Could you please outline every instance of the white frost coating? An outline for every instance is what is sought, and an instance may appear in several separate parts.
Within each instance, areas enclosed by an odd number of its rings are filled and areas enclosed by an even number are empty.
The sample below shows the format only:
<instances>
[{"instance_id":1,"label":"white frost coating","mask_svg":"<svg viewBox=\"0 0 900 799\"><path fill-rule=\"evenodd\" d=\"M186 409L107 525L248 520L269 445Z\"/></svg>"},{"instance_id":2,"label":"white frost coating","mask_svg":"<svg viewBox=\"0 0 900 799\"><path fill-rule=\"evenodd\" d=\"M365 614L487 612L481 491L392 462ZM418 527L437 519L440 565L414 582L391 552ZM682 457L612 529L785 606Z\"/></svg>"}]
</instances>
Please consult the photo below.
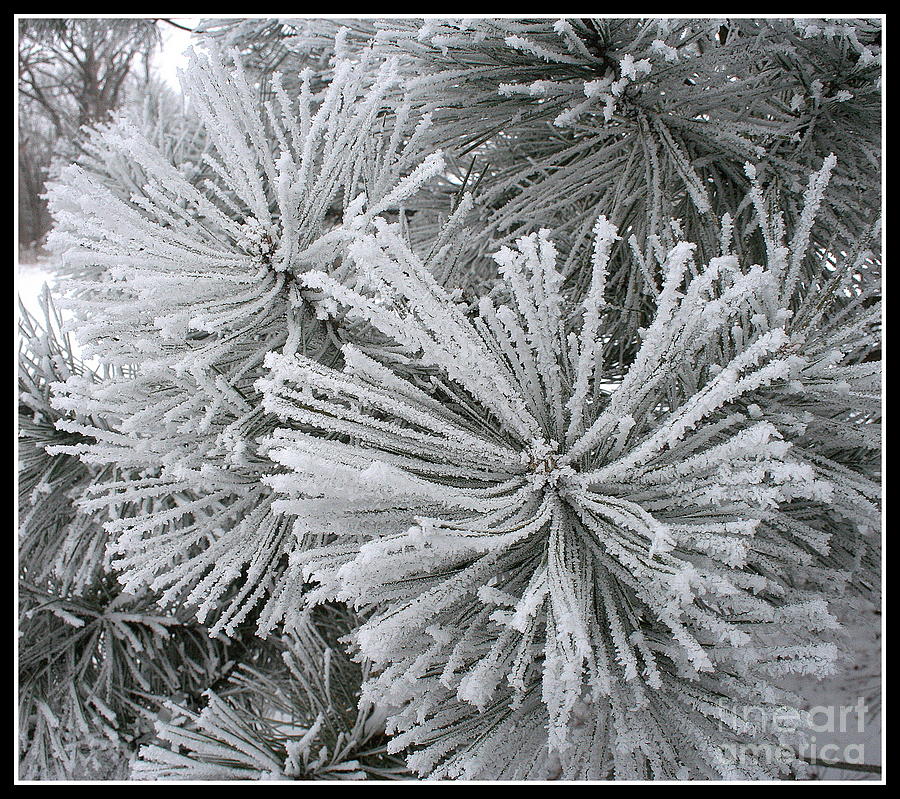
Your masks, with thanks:
<instances>
[{"instance_id":1,"label":"white frost coating","mask_svg":"<svg viewBox=\"0 0 900 799\"><path fill-rule=\"evenodd\" d=\"M102 125L50 194L71 329L99 370L85 370L61 340L29 330L21 357L20 534L33 601L21 622L112 647L91 654L88 673L105 668L102 697L88 678L59 680L71 702L36 695L21 715L33 760L77 752L83 719L112 746L129 747L149 696L166 694L154 741L138 755L133 775L148 778L356 779L395 775L395 752L423 777L485 779L760 779L784 776L803 731L775 727L798 701L782 689L789 675L825 676L840 660L837 597L847 586L855 601L877 583L881 223L873 223L880 152L872 132L879 107L878 28L869 21L691 20L466 20L246 20L203 23L255 59L283 46L283 77L196 55L184 77L197 129L161 125L152 133L138 116ZM240 636L248 662L268 665L221 681L226 643L209 633ZM109 574L111 559L126 591L64 600Z\"/></svg>"},{"instance_id":2,"label":"white frost coating","mask_svg":"<svg viewBox=\"0 0 900 799\"><path fill-rule=\"evenodd\" d=\"M269 481L285 498L278 506L308 513L340 534L335 544L296 558L318 585L310 600L340 599L374 611L354 637L358 646L382 670L363 687L365 696L389 696L397 708L388 725L400 732L391 747L414 744L426 747L412 762L445 763L430 774L475 774L482 750L451 731L498 701L509 706L504 725L542 720L550 749L565 763L578 752L582 735L600 734L578 714L584 700L616 718L615 738L660 741L673 734L661 717L651 729L617 710L632 700L694 727L682 708L684 680L735 669L748 676L825 669L823 651L800 647L791 664L766 642L793 621L828 626L814 613L779 611L795 593L768 567L769 557L806 558L796 544L780 533L782 509L795 498L828 503L833 489L813 465L802 461L772 422L729 410L800 375L808 362L789 351L791 339L782 327L769 326L779 273L759 266L743 271L735 256L716 257L705 267L694 266L695 245L680 241L669 251L655 317L626 379L604 403L587 402L602 396L596 346L610 247L619 235L602 215L594 224L593 276L577 336L567 336L562 320L569 315L548 230L521 238L495 255L510 301L502 307L483 297L476 316L462 316L390 224L377 221L375 234L357 233L349 251L355 263L379 288L379 303L316 272L305 279L395 341L417 367L404 375L347 346L345 370L336 372L295 356L268 356L269 376L258 383L270 411L317 434L279 430L264 442L271 457L289 470ZM652 422L642 410L673 389L673 379L696 387ZM713 712L718 699L701 691L691 698ZM712 760L710 768L741 774L739 763ZM753 316L755 327L734 335L735 320ZM659 655L679 663L679 677L665 671ZM711 350L726 366L708 370ZM723 334L736 349L719 350ZM460 613L467 621L452 632Z\"/></svg>"},{"instance_id":3,"label":"white frost coating","mask_svg":"<svg viewBox=\"0 0 900 799\"><path fill-rule=\"evenodd\" d=\"M239 65L229 72L214 47L209 56L193 55L182 81L211 146L204 155L211 177L195 184L167 160L165 153L128 122L110 126L101 134L104 147L134 160L147 177L141 194L122 198L78 165L68 168L50 196L57 223L51 242L71 268L86 269L88 281L74 285L67 303L79 319L73 325L84 352L111 368L107 378L94 386L74 378L59 387L56 400L60 408L91 407L127 435L80 426L96 442L72 449L88 461L156 471L159 485L110 489L105 501L112 507L124 500L152 502L164 493L191 492L194 498L110 522L111 546L123 582L133 590L150 583L168 598L183 596L207 619L237 577L244 585L210 626L230 633L261 601L263 633L283 616L288 573L269 573L270 567L297 547L289 521L274 517L269 507L270 492L260 478L272 467L257 454L261 404L252 382L262 373L265 354L277 349L332 355L337 351L322 324L330 308L311 304L302 296L297 276L309 267L328 270L339 264L353 235L328 220L332 203L341 208L348 231L366 230L374 216L397 207L445 168L441 153L421 154L407 139L426 130L428 120L401 119L381 157L379 170L369 167L367 143L399 82L396 60L338 61L332 81L314 98L309 88L310 73L303 73L299 98L289 98L278 75L273 78L275 99L261 109ZM357 192L363 168L368 169L367 192ZM181 526L180 546L169 526ZM354 281L344 269L339 279Z\"/></svg>"}]
</instances>

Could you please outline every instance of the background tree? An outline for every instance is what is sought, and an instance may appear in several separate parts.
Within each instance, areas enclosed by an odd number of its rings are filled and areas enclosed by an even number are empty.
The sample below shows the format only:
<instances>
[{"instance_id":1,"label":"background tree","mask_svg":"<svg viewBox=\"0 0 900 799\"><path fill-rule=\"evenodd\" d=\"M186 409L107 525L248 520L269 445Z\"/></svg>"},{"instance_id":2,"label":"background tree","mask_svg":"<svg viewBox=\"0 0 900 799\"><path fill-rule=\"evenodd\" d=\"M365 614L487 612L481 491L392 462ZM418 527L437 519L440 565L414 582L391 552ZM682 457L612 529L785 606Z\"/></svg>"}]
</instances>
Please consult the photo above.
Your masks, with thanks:
<instances>
[{"instance_id":1,"label":"background tree","mask_svg":"<svg viewBox=\"0 0 900 799\"><path fill-rule=\"evenodd\" d=\"M150 59L161 38L154 20L134 19L24 19L19 21L19 241L24 247L38 242L49 230L49 217L41 195L55 157L73 161L82 151L84 137L81 128L106 121L110 113L121 106L133 83L147 84L150 79Z\"/></svg>"}]
</instances>

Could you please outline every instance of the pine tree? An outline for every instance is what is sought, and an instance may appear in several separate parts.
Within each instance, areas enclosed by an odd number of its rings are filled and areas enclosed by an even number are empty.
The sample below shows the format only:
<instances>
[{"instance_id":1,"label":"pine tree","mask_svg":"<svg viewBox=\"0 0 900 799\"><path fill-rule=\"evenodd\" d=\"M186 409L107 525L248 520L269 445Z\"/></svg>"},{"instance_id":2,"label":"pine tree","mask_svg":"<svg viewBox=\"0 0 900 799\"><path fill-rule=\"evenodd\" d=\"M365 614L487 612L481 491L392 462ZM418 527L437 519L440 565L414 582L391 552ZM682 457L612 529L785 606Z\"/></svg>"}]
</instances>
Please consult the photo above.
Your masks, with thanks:
<instances>
[{"instance_id":1,"label":"pine tree","mask_svg":"<svg viewBox=\"0 0 900 799\"><path fill-rule=\"evenodd\" d=\"M810 724L790 677L823 678L847 666L847 610L880 604L880 20L206 20L183 81L185 109L167 100L93 129L82 156L48 192L55 225L49 239L66 277L60 317L48 295L43 326L23 312L20 363L20 662L21 776L64 780L93 773L109 748L132 779L764 779L807 774L800 752Z\"/></svg>"}]
</instances>

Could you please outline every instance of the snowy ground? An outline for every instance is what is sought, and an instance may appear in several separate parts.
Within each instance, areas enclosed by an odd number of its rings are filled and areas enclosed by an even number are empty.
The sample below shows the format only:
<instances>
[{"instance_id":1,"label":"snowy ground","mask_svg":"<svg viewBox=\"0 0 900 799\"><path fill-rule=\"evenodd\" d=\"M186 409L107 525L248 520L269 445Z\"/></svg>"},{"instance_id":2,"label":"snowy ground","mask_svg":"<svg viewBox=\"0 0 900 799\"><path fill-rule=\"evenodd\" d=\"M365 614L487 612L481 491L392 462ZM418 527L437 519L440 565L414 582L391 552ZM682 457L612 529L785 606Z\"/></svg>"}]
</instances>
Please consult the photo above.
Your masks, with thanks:
<instances>
[{"instance_id":1,"label":"snowy ground","mask_svg":"<svg viewBox=\"0 0 900 799\"><path fill-rule=\"evenodd\" d=\"M813 721L816 732L810 736L810 754L822 759L882 765L882 710L881 706L882 660L880 625L881 617L870 609L841 620L850 634L853 661L839 675L823 681L808 680L797 689L808 701L807 709L813 710ZM814 773L817 780L876 780L880 778L877 774L842 769L817 767Z\"/></svg>"},{"instance_id":2,"label":"snowy ground","mask_svg":"<svg viewBox=\"0 0 900 799\"><path fill-rule=\"evenodd\" d=\"M16 286L18 295L29 312L41 319L41 313L38 298L44 284L48 283L52 289L56 279L52 264L45 259L40 258L36 261L28 263L19 262L17 268L17 277Z\"/></svg>"}]
</instances>

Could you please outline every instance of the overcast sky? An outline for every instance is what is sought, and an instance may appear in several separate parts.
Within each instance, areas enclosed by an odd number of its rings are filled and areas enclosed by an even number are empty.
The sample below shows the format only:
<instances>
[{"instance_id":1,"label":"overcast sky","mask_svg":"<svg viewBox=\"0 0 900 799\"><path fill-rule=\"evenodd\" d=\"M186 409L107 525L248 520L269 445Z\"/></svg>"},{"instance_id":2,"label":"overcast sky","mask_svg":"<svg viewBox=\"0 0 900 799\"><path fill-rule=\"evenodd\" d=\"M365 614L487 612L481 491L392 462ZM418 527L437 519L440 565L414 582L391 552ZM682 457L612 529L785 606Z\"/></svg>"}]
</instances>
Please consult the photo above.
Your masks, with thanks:
<instances>
[{"instance_id":1,"label":"overcast sky","mask_svg":"<svg viewBox=\"0 0 900 799\"><path fill-rule=\"evenodd\" d=\"M154 63L161 77L174 89L180 90L180 86L177 76L177 69L185 67L187 60L183 53L191 44L191 34L166 23L160 23L162 38L162 46L155 59ZM194 28L200 21L202 17L170 17L173 21L187 28Z\"/></svg>"}]
</instances>

